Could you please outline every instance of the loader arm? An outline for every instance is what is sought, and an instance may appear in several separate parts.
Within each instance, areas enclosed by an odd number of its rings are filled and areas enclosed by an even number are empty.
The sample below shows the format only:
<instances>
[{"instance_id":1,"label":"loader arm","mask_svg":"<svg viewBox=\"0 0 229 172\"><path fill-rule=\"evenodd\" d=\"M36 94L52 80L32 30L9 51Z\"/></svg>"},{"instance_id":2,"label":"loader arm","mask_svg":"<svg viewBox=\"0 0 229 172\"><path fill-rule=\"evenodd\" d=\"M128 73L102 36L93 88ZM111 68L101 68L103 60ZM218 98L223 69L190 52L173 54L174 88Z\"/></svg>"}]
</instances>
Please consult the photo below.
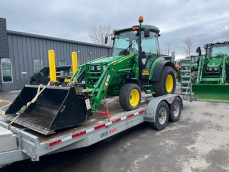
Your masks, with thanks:
<instances>
[{"instance_id":1,"label":"loader arm","mask_svg":"<svg viewBox=\"0 0 229 172\"><path fill-rule=\"evenodd\" d=\"M106 64L107 63L103 63L99 64L91 62L80 66L79 68L73 76L67 86L71 86L71 84L75 79L76 83L80 83L85 80L88 81L85 83L89 83L90 81L89 77L92 77L87 75L87 73L90 73L89 68L94 65L101 66L100 68L102 71L101 75L92 87L90 86L91 84L86 85L89 92L89 94L91 105L91 110L93 111L97 110L98 107L101 103L101 101L107 93L112 82L116 79L115 77L120 75L123 77L128 76L126 75L131 74L135 77L138 78L139 74L138 64L136 63L137 59L137 57L134 53L130 55L121 57L117 59L115 59L111 62ZM104 69L102 68L105 64L106 68Z\"/></svg>"},{"instance_id":2,"label":"loader arm","mask_svg":"<svg viewBox=\"0 0 229 172\"><path fill-rule=\"evenodd\" d=\"M199 63L197 77L197 82L198 84L201 80L202 76L203 64L203 59L204 61L203 56L200 56L199 59Z\"/></svg>"},{"instance_id":3,"label":"loader arm","mask_svg":"<svg viewBox=\"0 0 229 172\"><path fill-rule=\"evenodd\" d=\"M222 73L222 77L221 75L222 79L221 83L224 84L226 81L226 65L228 64L226 64L228 57L227 55L224 55L223 60Z\"/></svg>"}]
</instances>

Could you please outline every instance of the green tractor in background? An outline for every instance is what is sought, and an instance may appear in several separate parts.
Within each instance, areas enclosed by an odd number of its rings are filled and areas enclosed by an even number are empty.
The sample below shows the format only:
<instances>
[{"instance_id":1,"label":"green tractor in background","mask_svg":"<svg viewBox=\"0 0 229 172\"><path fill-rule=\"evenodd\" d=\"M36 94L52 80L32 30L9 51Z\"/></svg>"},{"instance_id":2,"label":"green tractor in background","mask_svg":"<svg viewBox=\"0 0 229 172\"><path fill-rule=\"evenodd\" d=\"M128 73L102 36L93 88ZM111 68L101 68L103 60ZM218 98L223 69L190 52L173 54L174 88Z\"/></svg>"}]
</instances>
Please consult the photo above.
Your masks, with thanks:
<instances>
[{"instance_id":1,"label":"green tractor in background","mask_svg":"<svg viewBox=\"0 0 229 172\"><path fill-rule=\"evenodd\" d=\"M197 48L197 52L199 53L198 69L196 82L192 85L192 89L194 93L194 96L199 100L216 101L229 102L229 47L229 42L225 42L221 43L207 44L205 46L206 54L205 56L201 56L201 51L200 47Z\"/></svg>"},{"instance_id":2,"label":"green tractor in background","mask_svg":"<svg viewBox=\"0 0 229 172\"><path fill-rule=\"evenodd\" d=\"M47 87L38 98L35 105L31 105L28 109L23 110L23 114L14 122L44 134L49 134L56 130L62 129L78 125L84 123L88 117L96 113L98 108L101 104L102 99L108 96L119 96L119 101L122 108L127 111L137 109L140 105L142 92L156 96L175 93L176 85L175 73L176 69L174 65L171 61L171 57L160 55L158 40L160 30L156 27L151 25L142 25L143 17L139 17L140 24L129 28L117 30L113 31L113 38L114 42L113 49L113 53L111 57L102 57L84 64L80 65L66 87ZM22 106L33 99L37 92L37 86L26 86L6 112L6 115L14 117L20 111ZM105 42L108 40L106 36Z\"/></svg>"}]
</instances>

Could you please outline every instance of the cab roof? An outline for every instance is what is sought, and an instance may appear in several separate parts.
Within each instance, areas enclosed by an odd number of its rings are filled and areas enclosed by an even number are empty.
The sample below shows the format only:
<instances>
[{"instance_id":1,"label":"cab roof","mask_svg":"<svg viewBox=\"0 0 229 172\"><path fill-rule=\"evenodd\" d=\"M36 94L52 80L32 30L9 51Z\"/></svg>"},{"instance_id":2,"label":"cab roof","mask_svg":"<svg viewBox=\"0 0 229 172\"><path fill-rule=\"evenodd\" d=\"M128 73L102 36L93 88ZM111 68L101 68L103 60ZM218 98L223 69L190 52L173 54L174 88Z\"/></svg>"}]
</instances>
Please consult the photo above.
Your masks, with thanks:
<instances>
[{"instance_id":1,"label":"cab roof","mask_svg":"<svg viewBox=\"0 0 229 172\"><path fill-rule=\"evenodd\" d=\"M204 46L205 48L215 45L223 44L228 45L229 43L228 41L224 42L220 42L214 43L205 44Z\"/></svg>"},{"instance_id":2,"label":"cab roof","mask_svg":"<svg viewBox=\"0 0 229 172\"><path fill-rule=\"evenodd\" d=\"M160 29L158 27L151 25L141 25L141 28L144 29L148 29L153 32L158 33L160 32ZM119 29L113 30L117 33L118 33L132 30L132 28L125 28L123 29ZM140 27L140 25L135 25L132 27Z\"/></svg>"}]
</instances>

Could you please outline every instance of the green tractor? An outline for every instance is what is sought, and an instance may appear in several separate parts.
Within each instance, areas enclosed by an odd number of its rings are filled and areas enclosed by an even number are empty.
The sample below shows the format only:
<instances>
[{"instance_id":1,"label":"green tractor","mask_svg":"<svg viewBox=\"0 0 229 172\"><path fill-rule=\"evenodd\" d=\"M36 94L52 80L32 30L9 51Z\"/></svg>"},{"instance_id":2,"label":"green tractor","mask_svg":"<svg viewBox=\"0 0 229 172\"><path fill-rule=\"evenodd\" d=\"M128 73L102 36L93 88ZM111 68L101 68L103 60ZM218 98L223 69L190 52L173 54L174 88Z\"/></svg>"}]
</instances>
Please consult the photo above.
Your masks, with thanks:
<instances>
[{"instance_id":1,"label":"green tractor","mask_svg":"<svg viewBox=\"0 0 229 172\"><path fill-rule=\"evenodd\" d=\"M103 99L108 96L119 96L119 101L122 108L127 111L133 110L138 108L141 102L141 97L142 91L155 96L159 96L175 92L176 84L175 74L176 69L173 63L171 63L171 58L167 56L160 56L158 43L158 39L160 30L156 27L151 25L142 25L143 19L141 16L139 19L140 24L129 28L117 30L113 31L113 38L114 42L113 49L113 53L111 57L102 57L84 64L80 65L66 87L47 87L39 96L36 102L27 108L15 122L44 134L49 134L53 131L78 125L84 123L88 117L96 113ZM25 86L21 93L12 104L6 112L7 117L15 117L18 112L21 112L21 107L33 99L37 92L37 86Z\"/></svg>"},{"instance_id":2,"label":"green tractor","mask_svg":"<svg viewBox=\"0 0 229 172\"><path fill-rule=\"evenodd\" d=\"M205 46L206 54L205 56L201 56L201 51L199 46L197 50L199 54L198 69L196 82L192 85L192 89L194 93L194 95L198 100L215 101L229 102L229 68L229 42L225 42L221 43L207 44Z\"/></svg>"}]
</instances>

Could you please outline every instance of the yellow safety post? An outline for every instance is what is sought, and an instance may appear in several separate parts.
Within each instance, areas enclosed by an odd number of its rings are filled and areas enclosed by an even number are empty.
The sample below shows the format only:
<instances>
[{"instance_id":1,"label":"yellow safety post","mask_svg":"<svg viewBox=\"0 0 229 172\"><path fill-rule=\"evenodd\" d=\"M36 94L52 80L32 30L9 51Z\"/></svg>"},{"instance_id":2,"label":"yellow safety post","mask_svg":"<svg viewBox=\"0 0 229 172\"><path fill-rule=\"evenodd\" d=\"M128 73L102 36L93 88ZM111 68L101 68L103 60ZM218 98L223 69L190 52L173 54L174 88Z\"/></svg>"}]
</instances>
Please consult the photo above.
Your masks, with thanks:
<instances>
[{"instance_id":1,"label":"yellow safety post","mask_svg":"<svg viewBox=\"0 0 229 172\"><path fill-rule=\"evenodd\" d=\"M74 74L77 70L78 69L78 65L77 52L72 52L72 68L73 76Z\"/></svg>"},{"instance_id":2,"label":"yellow safety post","mask_svg":"<svg viewBox=\"0 0 229 172\"><path fill-rule=\"evenodd\" d=\"M48 51L49 61L49 69L50 73L49 71L50 75L49 73L50 77L50 81L56 82L57 81L56 78L56 71L55 58L55 54L54 50L50 50Z\"/></svg>"}]
</instances>

